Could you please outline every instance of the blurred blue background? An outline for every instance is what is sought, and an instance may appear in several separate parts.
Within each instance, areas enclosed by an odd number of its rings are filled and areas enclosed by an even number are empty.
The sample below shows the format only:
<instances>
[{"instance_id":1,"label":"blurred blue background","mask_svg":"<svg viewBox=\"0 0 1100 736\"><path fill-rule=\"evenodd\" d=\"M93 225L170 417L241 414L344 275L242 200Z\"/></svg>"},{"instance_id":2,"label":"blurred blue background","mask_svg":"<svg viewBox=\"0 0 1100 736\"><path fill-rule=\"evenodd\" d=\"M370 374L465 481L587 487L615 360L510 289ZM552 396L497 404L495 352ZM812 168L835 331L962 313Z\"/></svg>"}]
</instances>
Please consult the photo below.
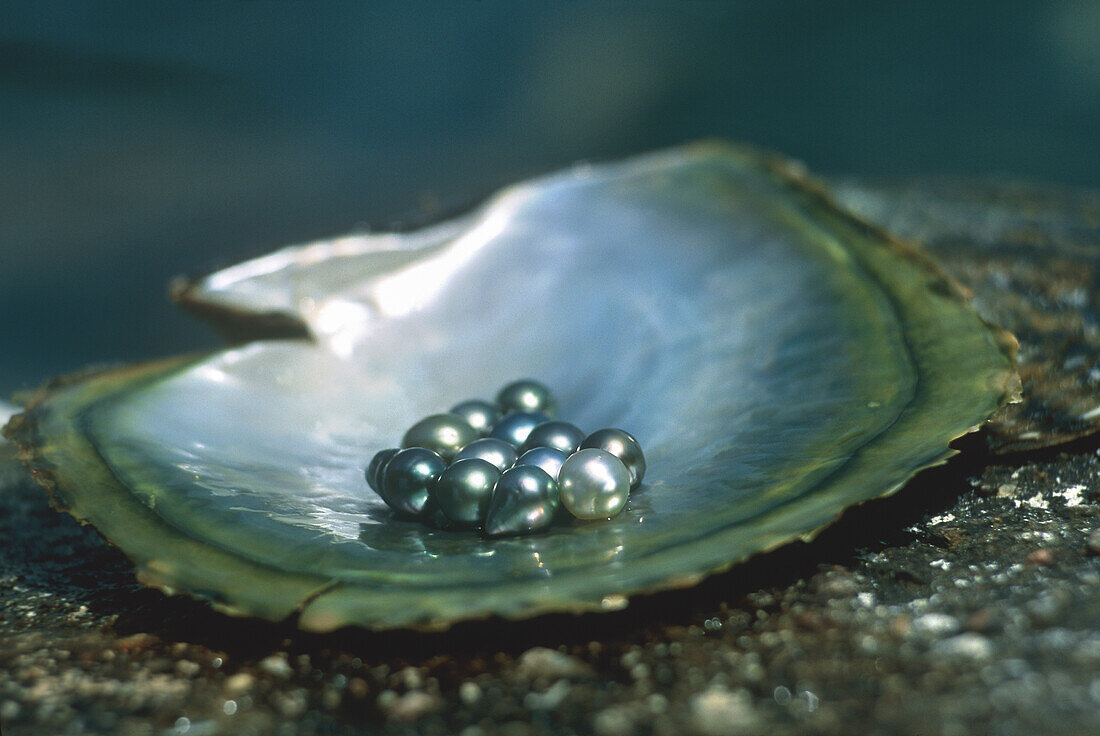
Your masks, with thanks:
<instances>
[{"instance_id":1,"label":"blurred blue background","mask_svg":"<svg viewBox=\"0 0 1100 736\"><path fill-rule=\"evenodd\" d=\"M1081 0L983 3L789 2L454 2L349 3L7 2L0 5L0 310L0 396L94 362L132 360L220 344L212 332L166 303L164 286L171 276L227 264L281 245L362 227L383 228L469 205L502 184L582 159L605 159L705 136L745 140L801 159L818 173L880 177L995 174L1092 186L1100 185L1100 2Z\"/></svg>"}]
</instances>

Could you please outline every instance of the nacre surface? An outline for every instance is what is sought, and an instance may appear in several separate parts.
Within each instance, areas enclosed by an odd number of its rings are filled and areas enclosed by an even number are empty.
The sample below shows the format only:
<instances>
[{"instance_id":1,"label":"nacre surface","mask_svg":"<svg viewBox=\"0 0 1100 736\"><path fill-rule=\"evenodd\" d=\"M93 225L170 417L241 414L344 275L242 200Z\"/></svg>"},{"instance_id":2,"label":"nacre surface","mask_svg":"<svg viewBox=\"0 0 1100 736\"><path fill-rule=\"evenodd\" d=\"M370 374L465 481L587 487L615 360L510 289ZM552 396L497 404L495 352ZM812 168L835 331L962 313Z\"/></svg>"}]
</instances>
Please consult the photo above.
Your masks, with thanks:
<instances>
[{"instance_id":1,"label":"nacre surface","mask_svg":"<svg viewBox=\"0 0 1100 736\"><path fill-rule=\"evenodd\" d=\"M294 321L313 339L253 342L214 353L107 371L49 385L11 425L22 454L59 507L90 523L134 560L142 582L205 598L226 612L297 621L302 628L438 626L485 615L524 617L551 611L598 611L620 607L635 593L691 584L748 556L815 533L847 506L893 492L916 472L950 456L949 441L980 424L1014 392L1010 337L980 321L953 284L924 258L839 209L795 165L745 149L705 143L601 166L586 166L510 188L465 217L414 233L352 236L282 250L196 281L183 300L240 324ZM399 520L364 483L365 464L419 418L451 406L454 396L485 396L516 375L538 376L554 387L561 413L584 427L628 426L647 453L646 485L611 522L557 526L526 538L485 539Z\"/></svg>"}]
</instances>

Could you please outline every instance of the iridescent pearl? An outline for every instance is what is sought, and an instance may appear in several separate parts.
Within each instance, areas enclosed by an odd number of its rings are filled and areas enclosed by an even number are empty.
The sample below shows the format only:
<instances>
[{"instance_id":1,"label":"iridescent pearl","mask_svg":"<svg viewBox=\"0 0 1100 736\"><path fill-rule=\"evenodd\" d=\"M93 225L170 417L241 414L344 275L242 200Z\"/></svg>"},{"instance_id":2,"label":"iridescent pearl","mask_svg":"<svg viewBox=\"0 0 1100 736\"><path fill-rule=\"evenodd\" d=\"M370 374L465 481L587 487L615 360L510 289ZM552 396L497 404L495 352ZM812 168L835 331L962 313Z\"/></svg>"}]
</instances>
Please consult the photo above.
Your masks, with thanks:
<instances>
[{"instance_id":1,"label":"iridescent pearl","mask_svg":"<svg viewBox=\"0 0 1100 736\"><path fill-rule=\"evenodd\" d=\"M507 414L511 412L541 412L551 417L556 415L556 401L549 389L544 385L536 381L528 379L521 379L508 384L497 394L496 401L503 414Z\"/></svg>"},{"instance_id":2,"label":"iridescent pearl","mask_svg":"<svg viewBox=\"0 0 1100 736\"><path fill-rule=\"evenodd\" d=\"M379 493L380 487L381 474L386 464L400 450L396 449L384 449L375 454L365 471L365 477L370 488Z\"/></svg>"},{"instance_id":3,"label":"iridescent pearl","mask_svg":"<svg viewBox=\"0 0 1100 736\"><path fill-rule=\"evenodd\" d=\"M478 399L473 399L461 403L451 408L450 413L462 417L483 437L487 436L500 417L500 412L496 406L490 402Z\"/></svg>"},{"instance_id":4,"label":"iridescent pearl","mask_svg":"<svg viewBox=\"0 0 1100 736\"><path fill-rule=\"evenodd\" d=\"M437 414L426 417L415 424L405 433L401 443L403 448L420 447L434 451L447 461L451 460L460 449L478 438L478 432L462 417L452 414Z\"/></svg>"},{"instance_id":5,"label":"iridescent pearl","mask_svg":"<svg viewBox=\"0 0 1100 736\"><path fill-rule=\"evenodd\" d=\"M450 520L462 525L475 526L484 520L495 487L501 476L501 471L494 464L479 458L469 458L456 461L441 474L432 492L434 500Z\"/></svg>"},{"instance_id":6,"label":"iridescent pearl","mask_svg":"<svg viewBox=\"0 0 1100 736\"><path fill-rule=\"evenodd\" d=\"M503 440L518 448L523 444L534 427L549 420L546 414L535 412L511 412L498 421L491 432L490 437Z\"/></svg>"},{"instance_id":7,"label":"iridescent pearl","mask_svg":"<svg viewBox=\"0 0 1100 736\"><path fill-rule=\"evenodd\" d=\"M558 487L554 480L539 467L525 465L511 468L503 473L494 491L486 516L483 533L490 536L519 535L543 529L551 524L560 502Z\"/></svg>"},{"instance_id":8,"label":"iridescent pearl","mask_svg":"<svg viewBox=\"0 0 1100 736\"><path fill-rule=\"evenodd\" d=\"M514 463L515 467L526 465L540 467L552 478L556 480L560 470L568 455L560 450L550 447L536 447L523 453Z\"/></svg>"},{"instance_id":9,"label":"iridescent pearl","mask_svg":"<svg viewBox=\"0 0 1100 736\"><path fill-rule=\"evenodd\" d=\"M585 438L583 431L568 422L560 421L549 421L538 425L532 429L520 449L521 453L537 447L550 447L560 450L568 455L576 451L581 443Z\"/></svg>"},{"instance_id":10,"label":"iridescent pearl","mask_svg":"<svg viewBox=\"0 0 1100 736\"><path fill-rule=\"evenodd\" d=\"M596 449L582 449L567 458L559 472L558 478L562 503L571 514L582 519L605 519L618 515L628 500L631 476L625 465L615 456L606 450Z\"/></svg>"},{"instance_id":11,"label":"iridescent pearl","mask_svg":"<svg viewBox=\"0 0 1100 736\"><path fill-rule=\"evenodd\" d=\"M517 452L511 444L501 439L493 438L482 438L467 445L455 455L454 462L465 459L478 458L490 462L502 472L512 466L517 458Z\"/></svg>"},{"instance_id":12,"label":"iridescent pearl","mask_svg":"<svg viewBox=\"0 0 1100 736\"><path fill-rule=\"evenodd\" d=\"M627 468L631 475L631 490L637 488L641 483L646 471L646 463L642 449L636 439L630 434L623 430L614 428L605 428L592 433L578 446L582 449L592 448L606 450L620 459Z\"/></svg>"},{"instance_id":13,"label":"iridescent pearl","mask_svg":"<svg viewBox=\"0 0 1100 736\"><path fill-rule=\"evenodd\" d=\"M430 491L446 467L446 463L436 452L420 447L414 447L401 450L393 456L385 466L381 479L379 494L390 507L400 514L416 516L423 512L430 496Z\"/></svg>"}]
</instances>

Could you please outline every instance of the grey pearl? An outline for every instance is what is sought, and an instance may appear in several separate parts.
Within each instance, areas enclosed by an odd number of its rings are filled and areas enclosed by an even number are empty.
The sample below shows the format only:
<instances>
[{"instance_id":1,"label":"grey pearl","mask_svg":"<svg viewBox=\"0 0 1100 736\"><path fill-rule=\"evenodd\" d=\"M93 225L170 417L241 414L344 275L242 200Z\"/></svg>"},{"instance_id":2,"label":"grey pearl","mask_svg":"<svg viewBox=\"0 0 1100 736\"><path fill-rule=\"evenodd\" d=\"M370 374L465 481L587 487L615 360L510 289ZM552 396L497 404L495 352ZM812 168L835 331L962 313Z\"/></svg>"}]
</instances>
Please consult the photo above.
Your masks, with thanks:
<instances>
[{"instance_id":1,"label":"grey pearl","mask_svg":"<svg viewBox=\"0 0 1100 736\"><path fill-rule=\"evenodd\" d=\"M381 474L389 460L400 450L396 449L384 449L375 454L365 471L365 476L368 484L372 490L379 493L380 487Z\"/></svg>"},{"instance_id":2,"label":"grey pearl","mask_svg":"<svg viewBox=\"0 0 1100 736\"><path fill-rule=\"evenodd\" d=\"M418 516L423 512L429 500L431 489L446 468L446 464L438 454L425 448L415 447L401 450L392 457L386 465L381 478L379 494L390 507L400 514Z\"/></svg>"},{"instance_id":3,"label":"grey pearl","mask_svg":"<svg viewBox=\"0 0 1100 736\"><path fill-rule=\"evenodd\" d=\"M496 485L501 476L501 471L493 464L480 458L469 458L456 461L441 474L432 492L433 499L451 521L468 526L475 526L484 520Z\"/></svg>"},{"instance_id":4,"label":"grey pearl","mask_svg":"<svg viewBox=\"0 0 1100 736\"><path fill-rule=\"evenodd\" d=\"M514 467L526 465L540 467L552 478L556 480L560 470L568 455L560 450L550 447L537 447L524 452L515 462Z\"/></svg>"},{"instance_id":5,"label":"grey pearl","mask_svg":"<svg viewBox=\"0 0 1100 736\"><path fill-rule=\"evenodd\" d=\"M631 476L625 465L615 456L604 449L581 449L566 459L558 475L562 503L570 513L581 519L596 519L613 517L623 509L628 499Z\"/></svg>"},{"instance_id":6,"label":"grey pearl","mask_svg":"<svg viewBox=\"0 0 1100 736\"><path fill-rule=\"evenodd\" d=\"M550 447L560 450L568 455L576 451L581 443L585 438L583 431L568 422L560 421L548 421L533 428L520 449L521 453L537 447Z\"/></svg>"},{"instance_id":7,"label":"grey pearl","mask_svg":"<svg viewBox=\"0 0 1100 736\"><path fill-rule=\"evenodd\" d=\"M450 409L450 413L462 417L478 432L481 437L486 437L500 417L500 412L496 406L490 402L478 399L473 399L458 404Z\"/></svg>"},{"instance_id":8,"label":"grey pearl","mask_svg":"<svg viewBox=\"0 0 1100 736\"><path fill-rule=\"evenodd\" d=\"M491 432L490 437L503 440L518 448L523 444L534 427L549 420L548 415L538 412L511 412L498 421Z\"/></svg>"},{"instance_id":9,"label":"grey pearl","mask_svg":"<svg viewBox=\"0 0 1100 736\"><path fill-rule=\"evenodd\" d=\"M630 434L623 430L614 428L606 428L591 433L580 445L581 450L590 448L606 450L620 459L627 468L631 475L631 490L637 488L643 480L646 470L646 463L642 449L637 440Z\"/></svg>"},{"instance_id":10,"label":"grey pearl","mask_svg":"<svg viewBox=\"0 0 1100 736\"><path fill-rule=\"evenodd\" d=\"M555 416L557 408L556 400L548 388L539 382L529 379L521 379L508 384L497 394L496 401L503 414L514 412L541 412L551 417Z\"/></svg>"},{"instance_id":11,"label":"grey pearl","mask_svg":"<svg viewBox=\"0 0 1100 736\"><path fill-rule=\"evenodd\" d=\"M493 493L486 516L483 532L488 536L500 536L525 534L545 528L551 524L560 502L558 487L554 480L543 470L535 466L525 465L511 468L503 473Z\"/></svg>"},{"instance_id":12,"label":"grey pearl","mask_svg":"<svg viewBox=\"0 0 1100 736\"><path fill-rule=\"evenodd\" d=\"M405 433L401 443L403 448L421 447L434 451L447 461L451 460L460 449L478 438L478 432L462 417L452 414L437 414L426 417L415 424Z\"/></svg>"},{"instance_id":13,"label":"grey pearl","mask_svg":"<svg viewBox=\"0 0 1100 736\"><path fill-rule=\"evenodd\" d=\"M453 462L457 462L464 459L477 458L490 462L502 472L513 465L517 457L517 452L511 444L503 440L495 438L482 438L467 445L456 455Z\"/></svg>"}]
</instances>

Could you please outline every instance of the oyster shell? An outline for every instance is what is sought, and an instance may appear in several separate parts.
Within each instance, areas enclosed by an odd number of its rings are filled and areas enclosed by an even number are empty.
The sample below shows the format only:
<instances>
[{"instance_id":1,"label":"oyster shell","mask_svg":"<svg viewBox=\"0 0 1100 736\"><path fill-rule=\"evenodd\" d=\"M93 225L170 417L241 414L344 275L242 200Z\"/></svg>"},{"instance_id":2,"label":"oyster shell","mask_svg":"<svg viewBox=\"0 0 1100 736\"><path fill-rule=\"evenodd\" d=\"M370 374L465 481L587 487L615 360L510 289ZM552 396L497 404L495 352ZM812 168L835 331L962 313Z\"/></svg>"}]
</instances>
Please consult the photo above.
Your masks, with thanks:
<instances>
[{"instance_id":1,"label":"oyster shell","mask_svg":"<svg viewBox=\"0 0 1100 736\"><path fill-rule=\"evenodd\" d=\"M294 614L304 630L328 630L347 625L440 627L465 618L616 609L633 593L687 585L756 553L816 532L849 505L890 493L918 471L952 455L947 442L983 422L1014 392L1010 336L980 321L950 281L921 257L838 209L792 165L738 147L704 143L607 165L583 167L507 189L468 217L406 235L360 235L285 249L198 280L179 294L184 303L242 326L298 325L315 339L258 341L214 353L113 370L46 387L7 429L59 507L90 523L134 560L140 580L163 589L197 595L230 612L280 620ZM557 392L562 413L585 427L628 426L647 450L646 483L613 522L565 525L531 537L488 540L397 520L363 483L363 466L419 417L445 410L461 397L484 396L518 376L537 376Z\"/></svg>"}]
</instances>

